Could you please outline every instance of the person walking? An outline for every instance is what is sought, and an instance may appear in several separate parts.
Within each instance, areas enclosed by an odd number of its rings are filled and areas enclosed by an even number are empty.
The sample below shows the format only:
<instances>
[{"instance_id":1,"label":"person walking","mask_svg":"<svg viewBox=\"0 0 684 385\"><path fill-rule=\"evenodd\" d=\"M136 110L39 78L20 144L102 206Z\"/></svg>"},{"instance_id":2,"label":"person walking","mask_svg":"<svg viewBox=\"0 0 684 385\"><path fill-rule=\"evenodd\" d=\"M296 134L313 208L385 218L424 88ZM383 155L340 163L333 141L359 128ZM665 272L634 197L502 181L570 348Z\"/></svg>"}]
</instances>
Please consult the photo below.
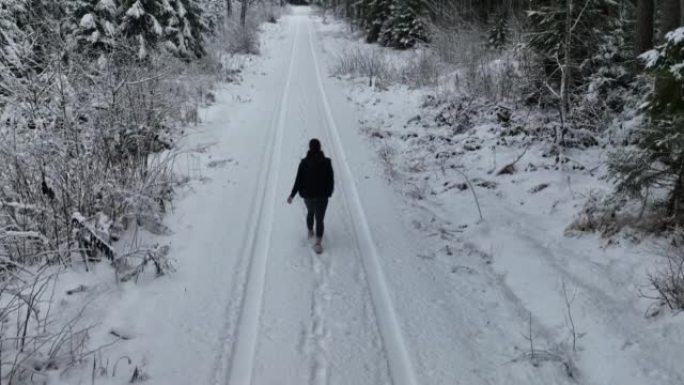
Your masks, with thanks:
<instances>
[{"instance_id":1,"label":"person walking","mask_svg":"<svg viewBox=\"0 0 684 385\"><path fill-rule=\"evenodd\" d=\"M309 141L309 149L305 158L300 161L297 172L293 188L290 195L287 199L288 204L291 204L297 193L303 198L307 209L306 221L309 237L312 238L315 236L314 250L318 253L322 253L322 247L321 243L324 230L324 219L329 199L333 193L334 187L334 175L331 160L325 156L321 148L321 144L319 140L314 138Z\"/></svg>"}]
</instances>

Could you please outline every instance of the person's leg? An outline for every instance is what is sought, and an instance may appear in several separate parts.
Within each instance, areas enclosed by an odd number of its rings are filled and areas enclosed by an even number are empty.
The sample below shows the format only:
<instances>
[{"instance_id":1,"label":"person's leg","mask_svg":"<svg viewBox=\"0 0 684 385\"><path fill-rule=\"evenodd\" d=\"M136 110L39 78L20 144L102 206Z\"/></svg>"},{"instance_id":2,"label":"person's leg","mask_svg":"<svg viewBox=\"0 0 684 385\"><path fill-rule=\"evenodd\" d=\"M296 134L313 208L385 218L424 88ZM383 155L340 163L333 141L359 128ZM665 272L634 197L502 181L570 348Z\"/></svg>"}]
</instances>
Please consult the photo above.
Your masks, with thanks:
<instances>
[{"instance_id":1,"label":"person's leg","mask_svg":"<svg viewBox=\"0 0 684 385\"><path fill-rule=\"evenodd\" d=\"M315 218L316 222L316 236L319 243L324 233L324 219L328 203L327 197L322 199L317 199L316 202Z\"/></svg>"},{"instance_id":2,"label":"person's leg","mask_svg":"<svg viewBox=\"0 0 684 385\"><path fill-rule=\"evenodd\" d=\"M313 200L309 199L304 199L305 205L307 209L306 222L307 228L310 234L313 232L314 224L315 205Z\"/></svg>"}]
</instances>

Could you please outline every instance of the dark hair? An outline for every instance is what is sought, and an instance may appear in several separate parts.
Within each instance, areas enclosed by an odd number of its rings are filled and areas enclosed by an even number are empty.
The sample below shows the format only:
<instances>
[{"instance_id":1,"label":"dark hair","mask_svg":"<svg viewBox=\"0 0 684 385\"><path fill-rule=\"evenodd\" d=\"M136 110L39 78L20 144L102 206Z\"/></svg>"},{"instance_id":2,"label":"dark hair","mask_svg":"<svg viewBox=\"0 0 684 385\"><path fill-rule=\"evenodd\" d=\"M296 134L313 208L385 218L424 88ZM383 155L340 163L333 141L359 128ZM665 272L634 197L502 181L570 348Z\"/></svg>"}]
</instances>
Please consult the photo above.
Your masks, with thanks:
<instances>
[{"instance_id":1,"label":"dark hair","mask_svg":"<svg viewBox=\"0 0 684 385\"><path fill-rule=\"evenodd\" d=\"M314 152L320 152L321 150L321 144L319 140L315 138L314 138L309 141L309 151Z\"/></svg>"}]
</instances>

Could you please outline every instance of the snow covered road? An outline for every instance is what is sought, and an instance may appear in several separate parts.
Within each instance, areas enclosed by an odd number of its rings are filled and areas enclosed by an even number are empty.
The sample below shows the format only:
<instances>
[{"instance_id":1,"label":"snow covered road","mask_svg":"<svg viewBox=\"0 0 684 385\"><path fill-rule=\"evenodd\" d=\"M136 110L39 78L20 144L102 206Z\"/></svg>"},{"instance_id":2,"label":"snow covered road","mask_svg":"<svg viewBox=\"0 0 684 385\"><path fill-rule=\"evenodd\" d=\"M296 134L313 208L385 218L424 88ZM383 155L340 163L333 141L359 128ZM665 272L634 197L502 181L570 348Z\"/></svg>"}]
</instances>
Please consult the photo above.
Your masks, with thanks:
<instances>
[{"instance_id":1,"label":"snow covered road","mask_svg":"<svg viewBox=\"0 0 684 385\"><path fill-rule=\"evenodd\" d=\"M266 70L254 82L254 95L242 121L245 126L231 126L231 130L245 130L262 144L240 163L251 170L252 179L236 182L244 194L229 197L249 208L246 216L226 228L238 229L245 223L239 255L233 255L236 274L227 304L228 324L221 358L213 379L218 384L397 384L510 383L513 374L521 383L556 383L540 373L528 373L528 367L503 366L514 357L514 343L502 343L509 324L502 330L480 331L490 323L490 312L483 307L484 314L467 315L480 300L471 298L461 307L453 298L453 288L444 288L420 267L420 246L406 228L395 195L385 181L373 151L358 133L357 120L338 86L329 80L314 22L307 8L295 8L294 14L283 18L280 40L267 48ZM336 191L329 206L323 256L312 254L303 223L304 209L300 199L293 207L285 204L299 158L304 155L309 138L319 137L336 170ZM490 350L503 350L499 356L483 357ZM478 342L479 334L496 340ZM248 146L243 143L232 143L228 146ZM526 327L519 317L521 332ZM235 249L227 244L225 250Z\"/></svg>"},{"instance_id":2,"label":"snow covered road","mask_svg":"<svg viewBox=\"0 0 684 385\"><path fill-rule=\"evenodd\" d=\"M355 184L324 87L308 16L302 13L288 19L291 53L280 57L288 60L286 78L280 102L273 111L277 116L272 125L259 182L252 207L253 221L250 225L244 256L250 259L228 375L228 384L269 383L298 383L329 384L334 366L344 362L343 370L348 381L358 384L384 382L386 364L394 384L416 384L415 377L373 242ZM325 255L317 257L309 250L304 230L302 208L293 209L282 204L292 182L292 173L310 137L320 137L334 161L334 167L337 171L337 193L330 207ZM339 263L354 267L340 272ZM333 283L336 274L343 274L339 283ZM341 331L344 340L332 341ZM336 316L331 319L328 315L334 311Z\"/></svg>"},{"instance_id":3,"label":"snow covered road","mask_svg":"<svg viewBox=\"0 0 684 385\"><path fill-rule=\"evenodd\" d=\"M188 145L203 151L180 168L196 165L204 182L178 201L169 223L176 233L172 240L172 255L178 262L178 273L144 288L144 294L127 296L108 318L110 324L129 327L138 338L126 342L126 351L137 351L152 385L297 385L540 384L602 384L577 375L573 362L560 351L549 351L550 364L536 367L527 361L529 322L537 323L519 299L490 267L486 256L465 248L457 251L461 263L483 268L465 273L426 262L426 253L432 246L413 231L400 199L388 184L374 151L357 129L358 118L340 85L328 77L332 57L323 52L325 41L309 8L302 6L263 33L263 57L246 67L242 83L223 90L204 118L206 124L188 137ZM323 255L313 254L304 223L304 206L299 197L292 206L286 204L298 163L311 137L321 138L324 152L333 160L337 184L327 212ZM557 346L554 333L539 326L532 332L537 349Z\"/></svg>"}]
</instances>

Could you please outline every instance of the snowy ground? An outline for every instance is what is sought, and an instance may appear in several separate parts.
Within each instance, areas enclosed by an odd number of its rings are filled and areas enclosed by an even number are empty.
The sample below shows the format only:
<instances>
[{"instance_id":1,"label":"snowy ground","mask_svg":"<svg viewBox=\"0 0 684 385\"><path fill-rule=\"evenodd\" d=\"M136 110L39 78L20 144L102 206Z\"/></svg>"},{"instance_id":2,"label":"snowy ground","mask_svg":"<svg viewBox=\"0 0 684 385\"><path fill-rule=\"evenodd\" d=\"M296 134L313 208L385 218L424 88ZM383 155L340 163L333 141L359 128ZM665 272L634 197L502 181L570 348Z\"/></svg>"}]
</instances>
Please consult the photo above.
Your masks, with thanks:
<instances>
[{"instance_id":1,"label":"snowy ground","mask_svg":"<svg viewBox=\"0 0 684 385\"><path fill-rule=\"evenodd\" d=\"M205 384L348 384L352 385L483 384L681 384L684 380L684 323L682 317L645 318L649 302L639 299L638 290L643 281L647 249L628 244L604 248L594 237L568 238L563 231L597 179L586 175L547 170L497 177L487 174L493 163L486 143L481 151L463 151L463 143L416 146L398 137L411 131L419 141L427 134L419 125L403 127L422 102L422 92L398 89L377 93L358 84L328 77L340 43L339 24L324 24L306 8L298 8L263 33L262 56L246 67L242 82L219 91L216 104L204 113L204 124L191 132L185 144L189 152L177 162L179 170L199 180L177 200L167 224L175 234L168 238L178 272L161 279L101 288L93 296L87 318L102 320L90 333L93 346L111 341L112 328L130 338L100 352L98 364L109 368L96 384L126 384L137 366L150 384L169 385ZM329 205L323 255L312 254L303 221L304 208L300 199L290 207L285 201L309 138L319 136L336 172L336 191ZM376 153L387 142L367 139L368 125L390 133L396 164L404 165L447 148L462 152L470 178L496 182L496 188L477 187L485 220L479 224L470 191L444 187L461 182L458 175L422 171L409 178L405 169L388 184L387 165ZM578 339L574 353L562 285L573 299L570 308ZM76 374L60 379L63 384L91 383L90 373L79 380ZM417 200L405 187L420 183L428 194ZM499 166L515 156L517 148L497 155ZM91 282L111 273L102 265ZM534 194L527 191L543 182L550 186ZM484 128L475 134L484 142L489 136ZM530 329L535 357L530 357ZM64 281L83 281L82 274ZM58 306L69 309L68 297Z\"/></svg>"},{"instance_id":2,"label":"snowy ground","mask_svg":"<svg viewBox=\"0 0 684 385\"><path fill-rule=\"evenodd\" d=\"M545 379L547 383L567 381L594 384L614 384L683 383L684 371L678 359L684 351L684 319L681 314L652 317L655 302L642 296L650 294L647 275L662 262L660 240L647 239L639 243L631 241L632 234L618 234L606 240L597 236L565 231L591 196L601 197L613 188L602 177L607 149L599 147L583 150L568 150L566 155L573 160L559 170L552 157L543 157L549 145L531 142L520 135L506 135L506 129L497 122L495 104L479 110L469 110L463 101L452 111L457 114L469 114L468 123L473 127L455 135L452 127L441 126L437 121L446 106L436 100L450 88L444 83L433 89L412 90L402 86L369 87L368 79L343 79L334 82L345 89L349 100L353 100L359 128L373 143L388 180L403 197L404 222L432 241L421 253L426 269L435 273L435 281L452 285L446 292L469 297L460 304L461 309L485 309L488 328L498 325L506 336L497 344L478 344L481 353L495 359L519 361L517 354L529 355L530 320L535 349L546 350L538 359L553 367L569 368L574 378ZM324 22L319 19L317 25L333 69L341 52L375 49L348 37L348 26L329 19ZM470 178L480 201L485 221L479 224L479 214L467 181L456 169ZM507 164L524 154L512 175L495 175ZM496 368L503 377L496 380L483 376L490 383L524 383L510 379L504 369ZM389 61L406 60L405 53L385 49ZM504 351L512 346L517 353Z\"/></svg>"}]
</instances>

